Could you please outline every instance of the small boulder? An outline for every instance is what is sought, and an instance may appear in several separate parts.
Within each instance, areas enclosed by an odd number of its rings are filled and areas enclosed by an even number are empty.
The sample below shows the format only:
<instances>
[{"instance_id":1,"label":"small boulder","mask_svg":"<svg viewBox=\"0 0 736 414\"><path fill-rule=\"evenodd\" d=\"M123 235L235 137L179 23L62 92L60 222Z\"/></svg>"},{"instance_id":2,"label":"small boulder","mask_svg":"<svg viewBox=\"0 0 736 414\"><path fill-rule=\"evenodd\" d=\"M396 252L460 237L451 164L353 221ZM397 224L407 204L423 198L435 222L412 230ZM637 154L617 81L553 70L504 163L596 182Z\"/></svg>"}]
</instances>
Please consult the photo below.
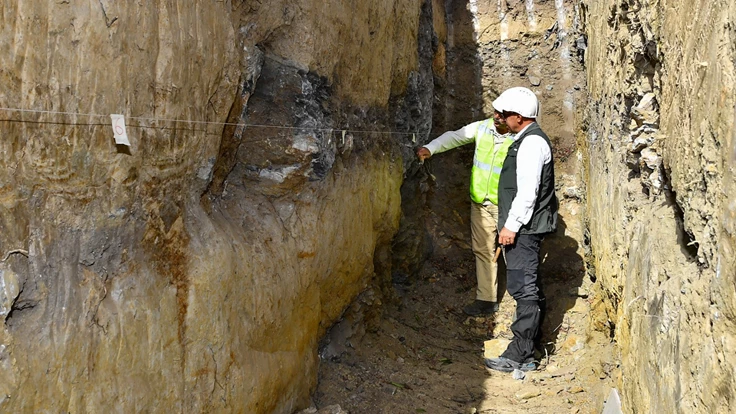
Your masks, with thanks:
<instances>
[{"instance_id":1,"label":"small boulder","mask_svg":"<svg viewBox=\"0 0 736 414\"><path fill-rule=\"evenodd\" d=\"M507 339L503 338L499 338L490 340L484 342L484 358L489 359L496 358L502 354L506 349L511 341Z\"/></svg>"}]
</instances>

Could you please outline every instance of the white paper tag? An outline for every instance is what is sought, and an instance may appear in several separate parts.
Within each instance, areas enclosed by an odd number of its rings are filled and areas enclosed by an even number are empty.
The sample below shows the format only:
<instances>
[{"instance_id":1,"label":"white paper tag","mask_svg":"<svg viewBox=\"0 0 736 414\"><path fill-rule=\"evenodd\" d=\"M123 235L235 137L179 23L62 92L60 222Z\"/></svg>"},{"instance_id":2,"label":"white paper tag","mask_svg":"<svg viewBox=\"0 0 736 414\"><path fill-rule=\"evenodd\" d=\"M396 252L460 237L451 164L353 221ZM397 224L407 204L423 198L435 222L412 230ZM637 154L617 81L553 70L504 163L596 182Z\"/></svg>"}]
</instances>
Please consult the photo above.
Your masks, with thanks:
<instances>
[{"instance_id":1,"label":"white paper tag","mask_svg":"<svg viewBox=\"0 0 736 414\"><path fill-rule=\"evenodd\" d=\"M116 114L111 114L112 126L114 134L114 139L117 145L124 145L130 147L131 145L128 139L127 134L124 117L124 115Z\"/></svg>"}]
</instances>

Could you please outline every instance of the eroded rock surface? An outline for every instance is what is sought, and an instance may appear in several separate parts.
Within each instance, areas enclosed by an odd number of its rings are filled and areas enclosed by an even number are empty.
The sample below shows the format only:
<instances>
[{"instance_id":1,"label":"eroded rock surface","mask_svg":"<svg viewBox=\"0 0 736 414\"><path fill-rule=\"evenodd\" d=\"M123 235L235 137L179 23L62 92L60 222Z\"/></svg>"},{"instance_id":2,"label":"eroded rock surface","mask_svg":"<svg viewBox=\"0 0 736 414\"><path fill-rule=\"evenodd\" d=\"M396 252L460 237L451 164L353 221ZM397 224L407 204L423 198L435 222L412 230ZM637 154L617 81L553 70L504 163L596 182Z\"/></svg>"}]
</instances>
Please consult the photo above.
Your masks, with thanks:
<instances>
[{"instance_id":1,"label":"eroded rock surface","mask_svg":"<svg viewBox=\"0 0 736 414\"><path fill-rule=\"evenodd\" d=\"M586 58L590 96L589 125L580 139L587 151L587 197L592 259L601 292L598 308L606 312L597 319L598 329L611 330L621 350L623 374L623 407L628 412L734 412L734 399L736 299L733 282L736 269L734 250L734 101L734 3L726 1L665 2L643 0L583 1L589 42Z\"/></svg>"},{"instance_id":2,"label":"eroded rock surface","mask_svg":"<svg viewBox=\"0 0 736 414\"><path fill-rule=\"evenodd\" d=\"M369 132L390 130L413 131L429 122L431 112L421 112L399 123L393 107L417 105L418 90L432 96L421 84L418 37L422 2L306 2L200 2L174 3L4 1L0 13L0 107L61 113L2 111L0 150L0 255L22 248L0 264L1 307L5 323L0 340L0 407L3 411L136 412L289 412L309 406L309 394L316 384L317 341L359 293L391 276L390 242L398 227L405 153L412 153L412 134L396 135ZM131 148L115 147L108 114L126 114Z\"/></svg>"},{"instance_id":3,"label":"eroded rock surface","mask_svg":"<svg viewBox=\"0 0 736 414\"><path fill-rule=\"evenodd\" d=\"M494 94L509 86L527 85L542 99L543 125L553 136L562 172L560 193L569 199L570 234L577 235L578 203L587 202L585 246L576 245L563 228L561 249L574 256L583 249L598 290L591 293L594 326L612 335L621 349L623 409L635 412L734 412L736 273L736 148L734 82L736 5L726 0L665 3L657 0L452 2L411 0L367 2L315 1L145 3L102 1L84 3L4 0L0 9L0 280L0 410L11 412L290 412L307 407L316 382L317 342L352 303L357 315L391 295L388 283L412 278L432 246L424 222L463 220L453 207L442 218L422 216L432 169L413 163L413 149L428 139L430 129L450 130L488 114ZM111 139L109 113L126 114L132 147L117 147ZM468 166L461 173L435 169L457 185L448 198L465 200ZM576 75L585 62L590 97L585 116L578 116L584 83ZM435 239L464 250L461 232ZM577 261L551 270L580 276ZM447 159L468 163L471 153L459 151ZM583 160L585 186L576 180L577 160ZM334 335L342 342L354 329L348 325ZM576 157L573 135L584 150ZM577 337L569 351L584 342Z\"/></svg>"}]
</instances>

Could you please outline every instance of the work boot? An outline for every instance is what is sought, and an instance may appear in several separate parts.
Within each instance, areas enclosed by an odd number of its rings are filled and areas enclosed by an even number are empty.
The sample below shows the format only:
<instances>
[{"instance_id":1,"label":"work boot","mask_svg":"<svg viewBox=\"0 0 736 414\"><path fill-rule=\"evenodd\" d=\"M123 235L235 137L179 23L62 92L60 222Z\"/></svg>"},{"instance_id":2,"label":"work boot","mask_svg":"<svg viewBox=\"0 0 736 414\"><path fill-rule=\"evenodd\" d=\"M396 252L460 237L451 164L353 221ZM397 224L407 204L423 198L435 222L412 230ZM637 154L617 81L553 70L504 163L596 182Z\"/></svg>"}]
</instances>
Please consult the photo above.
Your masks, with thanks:
<instances>
[{"instance_id":1,"label":"work boot","mask_svg":"<svg viewBox=\"0 0 736 414\"><path fill-rule=\"evenodd\" d=\"M464 307L463 310L464 313L470 316L476 316L488 314L496 312L499 310L499 303L495 302L479 300L476 299L474 302Z\"/></svg>"},{"instance_id":2,"label":"work boot","mask_svg":"<svg viewBox=\"0 0 736 414\"><path fill-rule=\"evenodd\" d=\"M522 363L514 361L504 357L497 357L499 358L484 359L485 366L491 369L502 372L512 372L516 369L526 372L533 371L537 369L537 363L532 359L528 359L527 362Z\"/></svg>"}]
</instances>

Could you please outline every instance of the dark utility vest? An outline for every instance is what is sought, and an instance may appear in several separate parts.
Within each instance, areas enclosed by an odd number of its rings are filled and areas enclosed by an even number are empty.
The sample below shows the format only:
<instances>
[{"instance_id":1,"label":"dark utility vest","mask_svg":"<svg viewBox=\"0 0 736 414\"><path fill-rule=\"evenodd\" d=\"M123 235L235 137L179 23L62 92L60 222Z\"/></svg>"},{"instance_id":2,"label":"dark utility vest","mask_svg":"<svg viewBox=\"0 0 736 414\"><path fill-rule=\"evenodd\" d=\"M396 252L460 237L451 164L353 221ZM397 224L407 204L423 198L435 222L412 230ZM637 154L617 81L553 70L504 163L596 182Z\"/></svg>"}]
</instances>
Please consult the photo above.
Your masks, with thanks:
<instances>
[{"instance_id":1,"label":"dark utility vest","mask_svg":"<svg viewBox=\"0 0 736 414\"><path fill-rule=\"evenodd\" d=\"M554 165L554 159L543 166L536 200L532 216L528 223L522 226L519 231L520 234L541 234L555 232L558 218L558 201L555 194ZM533 135L541 136L552 149L549 139L535 122L510 146L501 172L499 184L499 214L498 227L502 229L508 217L512 203L517 193L517 158L518 150L526 136Z\"/></svg>"}]
</instances>

